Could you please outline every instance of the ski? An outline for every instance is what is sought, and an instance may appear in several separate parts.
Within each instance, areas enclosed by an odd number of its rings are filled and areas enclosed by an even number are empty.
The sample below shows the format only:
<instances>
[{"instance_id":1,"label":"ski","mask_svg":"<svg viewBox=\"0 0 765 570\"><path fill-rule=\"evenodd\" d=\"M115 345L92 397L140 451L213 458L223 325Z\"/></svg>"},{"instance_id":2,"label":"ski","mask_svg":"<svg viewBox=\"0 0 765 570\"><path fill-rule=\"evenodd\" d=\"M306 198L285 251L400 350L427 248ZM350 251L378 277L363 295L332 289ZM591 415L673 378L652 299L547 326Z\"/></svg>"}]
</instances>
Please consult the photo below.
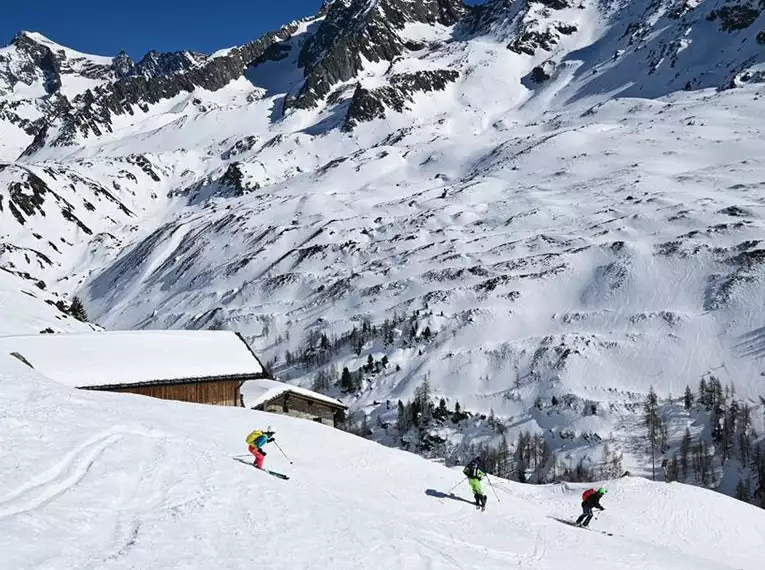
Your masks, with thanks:
<instances>
[{"instance_id":1,"label":"ski","mask_svg":"<svg viewBox=\"0 0 765 570\"><path fill-rule=\"evenodd\" d=\"M596 529L591 528L587 526L583 526L577 525L574 523L572 523L572 526L585 530L590 530L588 531L596 532L609 536L613 536L613 533Z\"/></svg>"},{"instance_id":2,"label":"ski","mask_svg":"<svg viewBox=\"0 0 765 570\"><path fill-rule=\"evenodd\" d=\"M260 469L258 470L264 472L281 479L286 480L291 479L287 475L277 472L266 469ZM257 469L253 462L242 459L238 457L233 457L234 460Z\"/></svg>"},{"instance_id":3,"label":"ski","mask_svg":"<svg viewBox=\"0 0 765 570\"><path fill-rule=\"evenodd\" d=\"M610 533L608 532L595 529L592 529L588 527L577 527L580 528L594 532L596 532L609 536L613 536L613 533Z\"/></svg>"},{"instance_id":4,"label":"ski","mask_svg":"<svg viewBox=\"0 0 765 570\"><path fill-rule=\"evenodd\" d=\"M289 476L286 475L281 473L265 469L261 469L263 471L278 478L284 479L285 480L289 480Z\"/></svg>"},{"instance_id":5,"label":"ski","mask_svg":"<svg viewBox=\"0 0 765 570\"><path fill-rule=\"evenodd\" d=\"M256 467L255 466L253 461L248 461L239 457L234 457L232 458L236 461L252 467Z\"/></svg>"},{"instance_id":6,"label":"ski","mask_svg":"<svg viewBox=\"0 0 765 570\"><path fill-rule=\"evenodd\" d=\"M608 532L595 529L588 527L577 525L575 521L572 521L554 517L548 517L557 521L570 526L581 529L600 533L609 536L614 536L613 533Z\"/></svg>"}]
</instances>

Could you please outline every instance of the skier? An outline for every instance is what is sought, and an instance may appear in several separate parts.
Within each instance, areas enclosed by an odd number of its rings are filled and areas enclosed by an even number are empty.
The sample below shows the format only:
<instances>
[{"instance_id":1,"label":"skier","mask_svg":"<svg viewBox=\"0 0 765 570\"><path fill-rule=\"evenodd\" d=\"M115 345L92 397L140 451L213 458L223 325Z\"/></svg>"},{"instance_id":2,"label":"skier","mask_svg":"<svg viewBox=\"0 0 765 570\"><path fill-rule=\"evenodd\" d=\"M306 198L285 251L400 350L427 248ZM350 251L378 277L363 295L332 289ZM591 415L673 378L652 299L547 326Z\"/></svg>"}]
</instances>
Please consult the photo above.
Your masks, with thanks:
<instances>
[{"instance_id":1,"label":"skier","mask_svg":"<svg viewBox=\"0 0 765 570\"><path fill-rule=\"evenodd\" d=\"M246 438L246 442L248 445L248 449L255 459L254 466L259 469L263 469L263 464L266 454L262 447L266 444L275 441L275 432L269 430L269 431L254 430Z\"/></svg>"},{"instance_id":2,"label":"skier","mask_svg":"<svg viewBox=\"0 0 765 570\"><path fill-rule=\"evenodd\" d=\"M593 489L586 490L582 495L582 501L581 505L583 510L583 514L579 516L576 522L576 526L587 527L593 516L593 509L597 508L601 511L606 510L600 504L600 499L607 493L606 489L601 487L597 491Z\"/></svg>"},{"instance_id":3,"label":"skier","mask_svg":"<svg viewBox=\"0 0 765 570\"><path fill-rule=\"evenodd\" d=\"M487 500L487 496L482 492L481 483L481 479L486 475L480 465L480 459L477 457L467 464L463 471L467 478L474 495L476 507L485 510Z\"/></svg>"}]
</instances>

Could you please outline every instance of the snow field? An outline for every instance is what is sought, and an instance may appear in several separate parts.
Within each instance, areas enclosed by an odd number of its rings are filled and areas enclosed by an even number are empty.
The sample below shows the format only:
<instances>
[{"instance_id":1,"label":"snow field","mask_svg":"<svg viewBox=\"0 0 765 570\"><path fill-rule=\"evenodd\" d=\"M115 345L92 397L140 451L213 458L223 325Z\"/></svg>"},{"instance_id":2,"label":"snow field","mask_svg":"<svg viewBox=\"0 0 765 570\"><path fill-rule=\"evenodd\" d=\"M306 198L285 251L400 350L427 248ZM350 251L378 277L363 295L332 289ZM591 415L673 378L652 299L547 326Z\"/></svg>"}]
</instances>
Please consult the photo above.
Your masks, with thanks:
<instances>
[{"instance_id":1,"label":"snow field","mask_svg":"<svg viewBox=\"0 0 765 570\"><path fill-rule=\"evenodd\" d=\"M188 569L259 567L270 569L456 568L615 569L638 567L658 570L759 568L758 553L765 540L765 512L699 488L660 484L629 478L607 483L606 510L592 524L592 532L571 528L551 518L571 519L578 515L582 485L528 486L492 479L501 502L484 482L490 505L483 514L473 509L466 482L459 486L452 497L442 495L462 478L460 470L449 470L411 454L387 448L313 422L249 411L161 401L138 396L76 391L54 384L6 356L0 357L0 393L5 451L0 460L0 477L6 484L0 498L0 546L7 568L71 569L171 568ZM290 466L274 446L268 446L267 467L291 474L291 481L278 480L231 459L245 451L244 437L252 428L270 426L295 465ZM594 530L612 531L613 538Z\"/></svg>"}]
</instances>

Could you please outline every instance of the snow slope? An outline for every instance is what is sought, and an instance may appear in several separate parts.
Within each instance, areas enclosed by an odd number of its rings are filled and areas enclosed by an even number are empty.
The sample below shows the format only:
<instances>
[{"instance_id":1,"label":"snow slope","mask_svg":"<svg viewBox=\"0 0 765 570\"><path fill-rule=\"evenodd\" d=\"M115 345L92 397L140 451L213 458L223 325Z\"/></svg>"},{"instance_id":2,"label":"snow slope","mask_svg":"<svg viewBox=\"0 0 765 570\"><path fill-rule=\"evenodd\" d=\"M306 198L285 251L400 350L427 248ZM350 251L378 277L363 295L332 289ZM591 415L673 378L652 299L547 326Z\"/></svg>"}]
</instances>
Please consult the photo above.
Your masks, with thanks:
<instances>
[{"instance_id":1,"label":"snow slope","mask_svg":"<svg viewBox=\"0 0 765 570\"><path fill-rule=\"evenodd\" d=\"M610 482L604 511L592 524L592 532L571 528L554 519L576 517L582 485L527 486L493 479L499 503L490 488L487 512L475 512L463 483L452 496L444 494L462 478L461 474L402 451L390 449L312 422L256 412L154 400L139 396L80 392L54 384L6 355L0 355L0 395L4 440L0 477L6 483L0 496L0 550L7 568L85 569L238 568L245 565L268 569L364 568L431 569L473 568L586 569L751 570L760 567L759 555L765 539L765 512L727 497L680 484L654 484L636 477ZM295 464L289 466L276 449L269 449L268 467L290 473L290 481L278 480L231 459L244 451L243 437L253 428L270 424Z\"/></svg>"},{"instance_id":2,"label":"snow slope","mask_svg":"<svg viewBox=\"0 0 765 570\"><path fill-rule=\"evenodd\" d=\"M93 320L109 328L227 328L241 332L283 379L309 388L321 372L336 380L344 366L363 376L358 392L342 394L332 385L326 390L369 418L376 439L403 446L387 401L408 400L427 378L433 394L476 415L495 414L511 441L523 429L542 435L560 459L574 463L584 455L596 460L606 439L624 456L624 465L634 473L647 472L640 406L652 385L664 401L713 373L751 407L756 431L762 434L763 358L763 173L761 112L762 6L752 1L494 1L463 15L457 1L350 1L326 4L321 14L185 71L105 85L88 96L54 104L56 96L25 95L35 108L16 107L14 96L0 96L0 153L0 264L62 296L81 295ZM441 430L453 460L473 444L497 444L499 433L484 426L474 432L450 425ZM367 338L357 347L348 342L316 357L321 333L336 338L396 318L392 339ZM699 414L683 411L676 398L668 407L674 449L686 427L709 442L710 422ZM454 26L415 13L416 7L457 6ZM13 70L21 56L40 54L38 40L2 53ZM36 332L19 312L6 331ZM44 69L33 67L28 86L40 92ZM362 367L385 356L390 366L365 372ZM738 476L733 466L710 485Z\"/></svg>"},{"instance_id":3,"label":"snow slope","mask_svg":"<svg viewBox=\"0 0 765 570\"><path fill-rule=\"evenodd\" d=\"M0 336L15 334L37 334L46 329L50 329L56 332L77 332L90 331L98 327L81 322L55 307L56 302L62 302L61 298L36 287L28 280L0 268Z\"/></svg>"}]
</instances>

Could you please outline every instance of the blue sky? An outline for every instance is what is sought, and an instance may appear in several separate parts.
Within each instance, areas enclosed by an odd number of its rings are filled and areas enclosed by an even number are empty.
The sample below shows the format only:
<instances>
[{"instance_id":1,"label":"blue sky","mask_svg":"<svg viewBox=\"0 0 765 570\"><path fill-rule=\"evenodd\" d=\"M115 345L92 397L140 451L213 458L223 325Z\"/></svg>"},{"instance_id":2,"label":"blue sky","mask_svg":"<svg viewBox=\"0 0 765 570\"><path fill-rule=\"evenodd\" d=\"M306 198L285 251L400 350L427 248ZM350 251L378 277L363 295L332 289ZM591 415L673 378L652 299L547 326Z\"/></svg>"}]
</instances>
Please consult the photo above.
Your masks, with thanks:
<instances>
[{"instance_id":1,"label":"blue sky","mask_svg":"<svg viewBox=\"0 0 765 570\"><path fill-rule=\"evenodd\" d=\"M102 0L41 0L35 1L3 0L0 12L0 44L5 44L20 30L36 31L63 45L88 53L103 55L115 55L122 49L135 58L141 58L148 50L169 51L188 49L205 52L241 44L258 38L263 32L277 28L293 19L313 14L321 7L321 0L204 0L132 0L128 2L110 2Z\"/></svg>"},{"instance_id":2,"label":"blue sky","mask_svg":"<svg viewBox=\"0 0 765 570\"><path fill-rule=\"evenodd\" d=\"M321 6L322 0L204 0L133 0L129 2L109 2L102 0L40 0L34 1L4 0L0 15L0 45L6 45L19 30L36 31L63 45L83 52L101 55L116 55L121 49L137 60L152 48L161 51L191 50L209 52L254 40L266 31L278 28L291 20L316 13ZM470 0L471 4L485 0Z\"/></svg>"}]
</instances>

